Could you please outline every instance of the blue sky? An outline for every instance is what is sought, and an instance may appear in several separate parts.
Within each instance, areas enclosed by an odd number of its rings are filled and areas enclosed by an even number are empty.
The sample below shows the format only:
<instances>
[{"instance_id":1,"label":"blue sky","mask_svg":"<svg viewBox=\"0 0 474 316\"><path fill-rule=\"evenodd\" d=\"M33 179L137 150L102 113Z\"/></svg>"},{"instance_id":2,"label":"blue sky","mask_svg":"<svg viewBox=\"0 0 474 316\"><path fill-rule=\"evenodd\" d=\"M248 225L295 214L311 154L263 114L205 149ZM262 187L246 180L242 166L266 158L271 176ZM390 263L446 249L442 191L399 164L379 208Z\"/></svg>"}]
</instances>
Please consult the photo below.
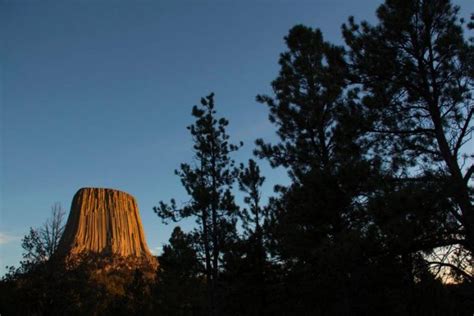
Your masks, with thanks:
<instances>
[{"instance_id":1,"label":"blue sky","mask_svg":"<svg viewBox=\"0 0 474 316\"><path fill-rule=\"evenodd\" d=\"M99 1L10 1L0 0L0 151L0 275L6 265L17 264L21 256L20 240L30 227L40 226L48 217L51 205L59 201L68 212L73 195L79 188L87 186L116 188L128 192L137 198L149 247L155 250L167 242L174 224L164 226L151 209L158 201L172 198L184 202L188 199L173 170L191 158L191 139L185 127L192 122L191 108L203 96L214 90L219 114L230 119L229 133L234 141L243 141L246 146L234 157L238 162L250 159L255 138L275 139L275 128L267 121L267 108L255 101L255 95L270 92L270 83L278 73L278 54L285 49L283 38L292 26L299 23L321 28L326 39L341 45L340 26L350 15L374 22L374 12L381 0L287 1ZM270 195L274 184L288 182L284 170L273 170L262 160L261 165L267 180L264 188L266 196ZM463 16L474 11L474 1L464 0L454 2L461 5ZM192 220L181 224L186 229L192 228Z\"/></svg>"}]
</instances>

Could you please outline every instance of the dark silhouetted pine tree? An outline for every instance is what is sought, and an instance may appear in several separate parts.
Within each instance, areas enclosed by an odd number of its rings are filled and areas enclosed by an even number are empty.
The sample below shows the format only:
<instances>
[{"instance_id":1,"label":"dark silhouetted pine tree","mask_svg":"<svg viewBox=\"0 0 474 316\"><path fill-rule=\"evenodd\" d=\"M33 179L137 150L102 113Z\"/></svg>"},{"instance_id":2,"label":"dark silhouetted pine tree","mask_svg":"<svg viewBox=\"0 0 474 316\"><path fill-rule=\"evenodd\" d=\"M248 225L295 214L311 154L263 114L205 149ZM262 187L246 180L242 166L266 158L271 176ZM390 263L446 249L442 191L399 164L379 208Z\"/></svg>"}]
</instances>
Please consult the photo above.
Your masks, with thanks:
<instances>
[{"instance_id":1,"label":"dark silhouetted pine tree","mask_svg":"<svg viewBox=\"0 0 474 316\"><path fill-rule=\"evenodd\" d=\"M163 247L163 252L159 259L160 264L154 294L157 303L156 309L159 314L166 315L204 315L206 302L205 291L204 267L198 259L198 255L194 247L194 243L193 236L184 233L178 225L173 231L168 244Z\"/></svg>"},{"instance_id":2,"label":"dark silhouetted pine tree","mask_svg":"<svg viewBox=\"0 0 474 316\"><path fill-rule=\"evenodd\" d=\"M224 250L236 237L236 224L238 212L238 208L234 201L234 197L231 191L234 182L237 176L237 170L230 156L232 152L237 150L239 146L230 143L226 128L229 122L224 118L217 119L214 101L214 94L211 94L201 100L201 105L193 107L192 114L196 119L195 123L188 127L192 136L194 143L193 147L194 155L192 164L183 163L176 172L191 199L188 203L181 208L177 207L174 199L169 206L162 202L154 209L160 218L177 220L191 216L196 218L198 226L194 232L195 241L203 255L206 277L209 288L210 315L218 313L218 306L217 293L220 264Z\"/></svg>"},{"instance_id":3,"label":"dark silhouetted pine tree","mask_svg":"<svg viewBox=\"0 0 474 316\"><path fill-rule=\"evenodd\" d=\"M358 24L350 17L348 24L343 26L343 33L348 47L353 83L360 86L365 115L371 121L368 127L373 143L372 152L380 155L393 170L394 176L411 181L415 178L421 182L436 181L445 191L446 197L455 202L455 207L449 207L450 216L461 225L455 235L451 234L450 240L456 240L472 252L474 248L474 208L472 204L472 187L469 183L474 170L471 158L462 149L464 144L471 139L472 131L473 99L474 49L473 44L464 38L463 22L459 18L459 8L454 6L447 0L388 0L377 9L378 24L374 25L364 22ZM464 237L456 239L454 235Z\"/></svg>"}]
</instances>

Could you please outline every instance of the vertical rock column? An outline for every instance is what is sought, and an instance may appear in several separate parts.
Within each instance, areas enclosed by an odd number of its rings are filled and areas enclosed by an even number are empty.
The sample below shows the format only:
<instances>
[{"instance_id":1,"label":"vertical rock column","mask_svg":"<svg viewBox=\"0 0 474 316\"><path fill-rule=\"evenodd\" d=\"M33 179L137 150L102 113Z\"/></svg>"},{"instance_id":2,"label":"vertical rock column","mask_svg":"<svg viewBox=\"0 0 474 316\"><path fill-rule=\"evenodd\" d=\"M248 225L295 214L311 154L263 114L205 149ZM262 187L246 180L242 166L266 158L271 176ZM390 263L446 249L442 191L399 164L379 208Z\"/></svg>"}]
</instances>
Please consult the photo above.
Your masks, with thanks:
<instances>
[{"instance_id":1,"label":"vertical rock column","mask_svg":"<svg viewBox=\"0 0 474 316\"><path fill-rule=\"evenodd\" d=\"M142 259L156 265L156 258L152 256L147 246L143 229L136 201L130 194L116 190L101 188L82 188L75 195L72 202L71 209L63 235L59 245L58 254L66 256L88 253L98 254L106 256L132 257L136 259Z\"/></svg>"}]
</instances>

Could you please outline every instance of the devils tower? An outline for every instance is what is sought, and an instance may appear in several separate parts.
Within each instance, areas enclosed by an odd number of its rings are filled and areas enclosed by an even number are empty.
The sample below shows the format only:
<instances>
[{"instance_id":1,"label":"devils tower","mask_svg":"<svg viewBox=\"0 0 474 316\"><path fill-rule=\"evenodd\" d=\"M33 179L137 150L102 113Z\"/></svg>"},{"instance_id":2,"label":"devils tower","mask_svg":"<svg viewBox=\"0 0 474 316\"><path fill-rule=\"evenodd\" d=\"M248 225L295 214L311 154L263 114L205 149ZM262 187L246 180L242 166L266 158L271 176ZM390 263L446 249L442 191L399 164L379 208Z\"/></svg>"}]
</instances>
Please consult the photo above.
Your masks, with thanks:
<instances>
[{"instance_id":1,"label":"devils tower","mask_svg":"<svg viewBox=\"0 0 474 316\"><path fill-rule=\"evenodd\" d=\"M107 260L113 267L114 263L123 267L124 263L131 268L138 265L156 269L158 265L156 258L152 256L145 241L145 237L136 201L130 194L113 189L99 188L82 188L74 195L69 216L58 249L58 255L68 260L83 257L90 257Z\"/></svg>"}]
</instances>

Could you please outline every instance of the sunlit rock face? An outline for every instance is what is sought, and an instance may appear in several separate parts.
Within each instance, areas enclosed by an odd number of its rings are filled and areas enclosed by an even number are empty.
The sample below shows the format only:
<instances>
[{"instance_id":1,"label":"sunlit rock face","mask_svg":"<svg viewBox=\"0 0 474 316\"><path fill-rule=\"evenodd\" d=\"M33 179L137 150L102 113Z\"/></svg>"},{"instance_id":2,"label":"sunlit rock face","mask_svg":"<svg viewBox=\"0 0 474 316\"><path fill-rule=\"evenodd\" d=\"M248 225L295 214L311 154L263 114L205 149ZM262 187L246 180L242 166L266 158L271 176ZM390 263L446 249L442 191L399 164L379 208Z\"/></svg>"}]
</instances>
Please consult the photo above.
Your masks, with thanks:
<instances>
[{"instance_id":1,"label":"sunlit rock face","mask_svg":"<svg viewBox=\"0 0 474 316\"><path fill-rule=\"evenodd\" d=\"M59 256L64 257L68 260L81 257L98 258L106 259L110 262L109 267L114 265L113 262L120 262L121 267L125 264L131 268L137 265L146 265L155 269L159 266L156 258L152 256L145 241L145 237L136 201L130 194L118 190L101 188L82 188L74 195L69 216L58 250Z\"/></svg>"}]
</instances>

